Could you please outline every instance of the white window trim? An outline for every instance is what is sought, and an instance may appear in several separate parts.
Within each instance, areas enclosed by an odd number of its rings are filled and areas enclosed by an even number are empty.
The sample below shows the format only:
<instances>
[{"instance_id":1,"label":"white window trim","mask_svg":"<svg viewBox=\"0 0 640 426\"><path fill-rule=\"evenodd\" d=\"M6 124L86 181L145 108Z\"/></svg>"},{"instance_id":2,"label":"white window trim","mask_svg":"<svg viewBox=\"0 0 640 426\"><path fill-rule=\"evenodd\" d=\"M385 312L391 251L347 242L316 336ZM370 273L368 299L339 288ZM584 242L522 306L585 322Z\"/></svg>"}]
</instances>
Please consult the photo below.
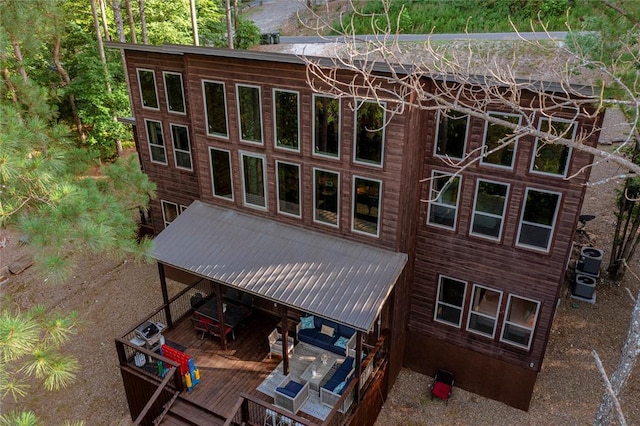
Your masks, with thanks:
<instances>
[{"instance_id":1,"label":"white window trim","mask_svg":"<svg viewBox=\"0 0 640 426\"><path fill-rule=\"evenodd\" d=\"M540 302L532 299L520 296L509 294L507 301L500 337L500 341L507 344L528 350L530 349L537 323L539 318ZM526 326L507 320L511 310L511 304L512 298L516 298L534 303L536 304L535 316L535 320L531 328ZM527 345L522 345L504 338L505 326L508 324L530 331L529 337L529 341Z\"/></svg>"},{"instance_id":2,"label":"white window trim","mask_svg":"<svg viewBox=\"0 0 640 426\"><path fill-rule=\"evenodd\" d=\"M175 168L183 170L193 171L193 156L191 152L191 145L189 131L189 127L181 124L170 123L170 130L172 142L173 153ZM187 151L180 149L176 147L175 139L174 138L173 127L181 127L187 129L187 139L189 150ZM177 152L185 153L189 155L190 160L191 168L182 167L178 165L177 156Z\"/></svg>"},{"instance_id":3,"label":"white window trim","mask_svg":"<svg viewBox=\"0 0 640 426\"><path fill-rule=\"evenodd\" d=\"M164 132L163 124L161 121L157 120L148 119L144 119L145 125L145 136L147 140L148 144L150 159L151 162L157 164L168 165L167 153L166 144L166 138ZM163 140L163 146L165 161L163 162L154 160L152 150L151 151L152 146L156 147L160 147L160 145L152 144L149 135L149 130L148 126L150 122L159 123L161 131Z\"/></svg>"},{"instance_id":4,"label":"white window trim","mask_svg":"<svg viewBox=\"0 0 640 426\"><path fill-rule=\"evenodd\" d=\"M276 189L276 193L277 209L278 213L290 217L301 218L302 212L302 202L301 189L302 183L301 168L300 164L285 161L275 160ZM298 169L298 190L299 210L299 214L294 214L281 210L280 202L280 198L279 165L284 164L297 167Z\"/></svg>"},{"instance_id":5,"label":"white window trim","mask_svg":"<svg viewBox=\"0 0 640 426\"><path fill-rule=\"evenodd\" d=\"M235 88L236 94L238 133L239 138L240 142L255 145L264 146L264 120L262 110L262 91L260 86L256 85L236 83ZM244 87L258 89L259 110L260 114L260 142L253 141L242 139L242 133L241 112L240 110L241 106L239 92L239 87Z\"/></svg>"},{"instance_id":6,"label":"white window trim","mask_svg":"<svg viewBox=\"0 0 640 426\"><path fill-rule=\"evenodd\" d=\"M181 204L179 206L179 214L181 214L189 207Z\"/></svg>"},{"instance_id":7,"label":"white window trim","mask_svg":"<svg viewBox=\"0 0 640 426\"><path fill-rule=\"evenodd\" d=\"M473 284L471 295L469 302L469 308L467 317L466 330L472 333L492 339L494 339L496 332L498 328L498 319L500 312L503 295L502 291L478 284ZM494 292L499 293L499 296L496 308L495 316L490 316L481 312L473 310L472 304L474 300L476 290L481 288L490 291ZM475 315L494 320L494 325L492 334L490 335L487 334L474 329L470 328L470 324L472 315Z\"/></svg>"},{"instance_id":8,"label":"white window trim","mask_svg":"<svg viewBox=\"0 0 640 426\"><path fill-rule=\"evenodd\" d=\"M300 148L301 142L300 133L301 135L300 128L301 125L300 120L300 91L281 89L275 88L272 90L273 116L274 148L280 150L291 152L300 152ZM278 145L277 124L276 94L277 92L288 93L292 93L296 94L297 124L297 148L291 148L284 146Z\"/></svg>"},{"instance_id":9,"label":"white window trim","mask_svg":"<svg viewBox=\"0 0 640 426\"><path fill-rule=\"evenodd\" d=\"M447 230L454 231L457 229L457 223L462 186L462 175L455 175L451 173L434 170L433 169L431 177L432 178L430 183L428 196L430 201L428 203L426 221L427 225L436 227ZM434 191L433 186L435 181L435 177L436 173L442 176L449 176L449 178L454 177L458 178L458 196L456 201L454 223L452 227L450 227L436 223L430 223L430 215L431 209L434 204L439 206L441 205L449 208L453 207L451 205L438 203L436 200L431 200Z\"/></svg>"},{"instance_id":10,"label":"white window trim","mask_svg":"<svg viewBox=\"0 0 640 426\"><path fill-rule=\"evenodd\" d=\"M559 174L537 171L534 168L535 161L538 155L536 155L540 138L536 138L533 150L532 157L530 164L529 172L534 174L559 178L565 178L567 175L572 158L573 148L568 146L567 160L565 164L563 173ZM567 123L573 126L573 131L570 138L565 136L563 138L574 140L577 132L578 124L576 121L561 118L547 117L541 117L538 122L537 130L540 131L543 121L548 119L551 123L556 122Z\"/></svg>"},{"instance_id":11,"label":"white window trim","mask_svg":"<svg viewBox=\"0 0 640 426\"><path fill-rule=\"evenodd\" d=\"M352 213L351 222L351 231L358 234L373 237L379 238L380 234L381 218L381 207L382 191L383 181L363 176L357 175L352 175L352 194L351 209ZM377 208L378 214L376 228L376 233L371 233L359 230L355 228L356 199L356 179L366 180L379 183L379 192Z\"/></svg>"},{"instance_id":12,"label":"white window trim","mask_svg":"<svg viewBox=\"0 0 640 426\"><path fill-rule=\"evenodd\" d=\"M312 99L312 144L313 142L312 151L312 156L328 159L335 160L339 160L341 156L341 131L340 131L342 124L342 103L341 98L334 96L320 94L314 93ZM337 156L334 156L316 152L316 142L315 137L316 133L315 122L315 118L316 110L315 105L317 97L324 97L338 100L338 152Z\"/></svg>"},{"instance_id":13,"label":"white window trim","mask_svg":"<svg viewBox=\"0 0 640 426\"><path fill-rule=\"evenodd\" d=\"M434 308L434 321L443 324L456 328L460 329L464 315L464 308L466 304L467 288L469 282L462 280L444 275L438 275L437 291L436 298ZM442 279L445 278L462 283L464 283L463 298L461 306L457 306L449 304L444 302L440 302L439 297L442 285ZM457 325L447 321L442 320L437 318L438 312L438 308L439 304L443 304L445 306L452 307L460 310L460 318Z\"/></svg>"},{"instance_id":14,"label":"white window trim","mask_svg":"<svg viewBox=\"0 0 640 426\"><path fill-rule=\"evenodd\" d=\"M203 106L204 107L205 119L204 127L207 136L210 136L220 138L227 140L229 139L229 126L227 106L226 87L225 83L221 81L209 80L202 80ZM207 100L205 88L206 83L217 84L222 85L223 91L224 113L227 132L226 134L216 133L209 133L209 129L208 126L209 120L207 108Z\"/></svg>"},{"instance_id":15,"label":"white window trim","mask_svg":"<svg viewBox=\"0 0 640 426\"><path fill-rule=\"evenodd\" d=\"M176 218L179 216L180 212L179 208L177 203L172 202L164 200L161 200L161 207L163 219L164 227L166 228L172 222L168 222L165 213L165 205L170 205L174 206L177 214L176 213Z\"/></svg>"},{"instance_id":16,"label":"white window trim","mask_svg":"<svg viewBox=\"0 0 640 426\"><path fill-rule=\"evenodd\" d=\"M562 200L562 193L558 192L539 189L535 188L527 187L523 197L522 207L518 224L518 230L515 242L517 247L525 248L541 252L548 253L552 244L554 239L555 227L557 222L558 214ZM558 195L558 199L551 226L530 222L527 223L538 227L550 230L550 237L546 248L528 245L519 243L523 223L526 223L523 221L529 191L533 191Z\"/></svg>"},{"instance_id":17,"label":"white window trim","mask_svg":"<svg viewBox=\"0 0 640 426\"><path fill-rule=\"evenodd\" d=\"M513 142L513 154L510 166L505 166L492 163L485 161L484 152L486 144L486 140L489 126L490 122L485 120L484 132L482 142L482 154L480 160L480 165L490 167L506 170L513 170L514 168L518 150L518 145L519 137L516 137ZM518 117L518 125L520 125L522 121L522 115L518 114L508 113L497 111L488 111L487 113L490 115L508 116L513 117Z\"/></svg>"},{"instance_id":18,"label":"white window trim","mask_svg":"<svg viewBox=\"0 0 640 426\"><path fill-rule=\"evenodd\" d=\"M509 203L510 185L511 184L487 179L477 178L474 199L469 230L469 235L493 241L501 241L504 228L506 210ZM495 238L485 234L477 233L473 232L473 226L475 222L476 208L478 197L478 193L480 185L480 182L502 185L507 187L505 197L505 201L503 205L503 210L501 216L484 212L479 212L477 213L488 217L499 218L501 219L501 223L498 237Z\"/></svg>"},{"instance_id":19,"label":"white window trim","mask_svg":"<svg viewBox=\"0 0 640 426\"><path fill-rule=\"evenodd\" d=\"M467 115L466 122L465 126L466 130L464 138L463 153L463 157L457 158L459 157L451 157L446 155L438 154L437 151L438 143L440 128L440 122L442 114L442 111L438 111L436 130L434 148L433 147L434 156L440 158L450 158L456 160L462 160L466 155L467 146L468 138L470 127L470 117L471 116Z\"/></svg>"},{"instance_id":20,"label":"white window trim","mask_svg":"<svg viewBox=\"0 0 640 426\"><path fill-rule=\"evenodd\" d=\"M239 151L240 157L240 167L242 175L242 187L243 205L250 208L263 211L268 211L268 197L266 175L266 159L265 155L258 154L251 152L243 151ZM245 184L244 165L244 158L246 157L259 158L262 162L262 169L263 189L265 205L263 206L252 204L247 202L247 196Z\"/></svg>"},{"instance_id":21,"label":"white window trim","mask_svg":"<svg viewBox=\"0 0 640 426\"><path fill-rule=\"evenodd\" d=\"M352 147L353 151L353 163L355 164L377 168L382 169L384 166L385 151L386 129L387 125L386 102L379 102L367 100L356 100L357 108L354 109L354 114L353 143ZM356 130L358 126L357 117L358 111L363 103L370 103L375 104L383 108L383 114L382 141L380 149L381 149L381 159L380 164L357 160L356 157L357 134Z\"/></svg>"},{"instance_id":22,"label":"white window trim","mask_svg":"<svg viewBox=\"0 0 640 426\"><path fill-rule=\"evenodd\" d=\"M220 148L216 147L209 147L209 164L211 171L212 194L214 198L229 201L234 201L234 197L235 193L233 186L233 167L232 154L230 150ZM228 153L230 177L231 179L231 198L215 194L215 183L213 166L212 155L214 150Z\"/></svg>"},{"instance_id":23,"label":"white window trim","mask_svg":"<svg viewBox=\"0 0 640 426\"><path fill-rule=\"evenodd\" d=\"M140 98L141 107L148 110L159 111L160 109L160 102L158 94L157 81L156 82L155 70L151 69L143 68L136 68L136 75L137 79ZM156 108L145 106L144 103L142 89L140 82L140 71L144 71L151 72L153 77L154 89L155 93L156 101L158 105Z\"/></svg>"},{"instance_id":24,"label":"white window trim","mask_svg":"<svg viewBox=\"0 0 640 426\"><path fill-rule=\"evenodd\" d=\"M187 107L185 98L184 87L184 83L182 73L178 72L167 71L163 71L163 79L165 95L165 99L168 112L174 114L181 115L185 116ZM182 98L182 102L184 111L175 111L170 109L169 97L167 87L166 75L178 75L180 78L180 85Z\"/></svg>"},{"instance_id":25,"label":"white window trim","mask_svg":"<svg viewBox=\"0 0 640 426\"><path fill-rule=\"evenodd\" d=\"M341 190L340 192L341 184L341 176L340 172L319 168L313 168L313 209L313 222L321 225L337 229L340 227L340 212ZM337 211L336 224L332 224L327 222L321 221L316 219L316 172L322 172L331 173L338 176L337 201Z\"/></svg>"}]
</instances>

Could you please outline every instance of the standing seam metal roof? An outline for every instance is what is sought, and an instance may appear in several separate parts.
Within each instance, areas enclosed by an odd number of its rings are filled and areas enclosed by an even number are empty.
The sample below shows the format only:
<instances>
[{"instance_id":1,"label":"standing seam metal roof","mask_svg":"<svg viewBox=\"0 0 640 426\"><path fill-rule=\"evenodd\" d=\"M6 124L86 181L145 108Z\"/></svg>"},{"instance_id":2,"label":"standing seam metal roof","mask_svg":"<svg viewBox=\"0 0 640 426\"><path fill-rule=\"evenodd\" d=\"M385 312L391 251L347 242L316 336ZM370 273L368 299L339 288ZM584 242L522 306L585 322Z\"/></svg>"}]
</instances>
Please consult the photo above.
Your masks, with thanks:
<instances>
[{"instance_id":1,"label":"standing seam metal roof","mask_svg":"<svg viewBox=\"0 0 640 426\"><path fill-rule=\"evenodd\" d=\"M371 328L407 261L407 255L382 249L231 210L196 201L155 238L151 254L157 261L236 288L254 295L300 310L324 317L366 332Z\"/></svg>"}]
</instances>

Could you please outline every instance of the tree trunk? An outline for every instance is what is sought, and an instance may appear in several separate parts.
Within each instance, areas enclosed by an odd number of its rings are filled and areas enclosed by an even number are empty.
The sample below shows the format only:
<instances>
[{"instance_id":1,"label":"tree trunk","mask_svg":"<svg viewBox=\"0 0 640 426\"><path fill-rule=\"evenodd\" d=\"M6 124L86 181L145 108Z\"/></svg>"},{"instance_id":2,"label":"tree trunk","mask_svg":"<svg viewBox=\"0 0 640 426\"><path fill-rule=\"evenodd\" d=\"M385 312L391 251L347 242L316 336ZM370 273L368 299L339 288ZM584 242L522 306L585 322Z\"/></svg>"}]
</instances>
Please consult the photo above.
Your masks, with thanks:
<instances>
[{"instance_id":1,"label":"tree trunk","mask_svg":"<svg viewBox=\"0 0 640 426\"><path fill-rule=\"evenodd\" d=\"M132 43L136 44L137 43L135 27L132 10L131 4L131 0L125 0L126 9L129 27L130 29L131 39Z\"/></svg>"},{"instance_id":2,"label":"tree trunk","mask_svg":"<svg viewBox=\"0 0 640 426\"><path fill-rule=\"evenodd\" d=\"M19 41L12 35L10 35L10 38L18 68L20 74L24 83L27 84L28 82L28 78L24 64L20 46Z\"/></svg>"},{"instance_id":3,"label":"tree trunk","mask_svg":"<svg viewBox=\"0 0 640 426\"><path fill-rule=\"evenodd\" d=\"M142 43L144 44L148 44L148 41L146 29L146 19L144 5L144 1L146 0L139 0L139 7L140 17L141 29Z\"/></svg>"},{"instance_id":4,"label":"tree trunk","mask_svg":"<svg viewBox=\"0 0 640 426\"><path fill-rule=\"evenodd\" d=\"M116 23L116 30L119 42L126 43L124 32L123 22L121 9L120 0L113 0L112 4ZM116 145L117 153L118 157L123 157L123 152L122 142L120 139L116 139ZM122 64L124 65L126 63L124 55L124 51L121 49ZM114 122L118 121L116 116L113 117Z\"/></svg>"},{"instance_id":5,"label":"tree trunk","mask_svg":"<svg viewBox=\"0 0 640 426\"><path fill-rule=\"evenodd\" d=\"M192 25L193 33L194 44L195 46L199 46L199 37L198 32L197 17L195 4L195 0L190 0L190 8Z\"/></svg>"},{"instance_id":6,"label":"tree trunk","mask_svg":"<svg viewBox=\"0 0 640 426\"><path fill-rule=\"evenodd\" d=\"M227 29L228 47L231 49L234 49L233 31L231 15L231 9L230 0L225 0L226 17Z\"/></svg>"},{"instance_id":7,"label":"tree trunk","mask_svg":"<svg viewBox=\"0 0 640 426\"><path fill-rule=\"evenodd\" d=\"M109 34L107 20L105 3L103 3L107 0L99 0L99 4L101 12L103 29L104 33L104 38L108 41L112 40L111 39Z\"/></svg>"},{"instance_id":8,"label":"tree trunk","mask_svg":"<svg viewBox=\"0 0 640 426\"><path fill-rule=\"evenodd\" d=\"M94 28L96 32L96 36L97 44L99 52L100 59L103 67L103 71L105 76L105 82L106 88L108 93L111 93L111 89L109 75L107 65L106 57L104 49L100 27L99 19L97 13L96 0L91 0L92 13L94 22Z\"/></svg>"},{"instance_id":9,"label":"tree trunk","mask_svg":"<svg viewBox=\"0 0 640 426\"><path fill-rule=\"evenodd\" d=\"M53 51L53 60L57 70L64 83L63 87L69 86L71 82L68 74L61 62L59 56L61 40L61 36L57 35ZM69 100L74 122L81 141L86 143L86 136L80 116L78 115L74 93L69 93Z\"/></svg>"}]
</instances>

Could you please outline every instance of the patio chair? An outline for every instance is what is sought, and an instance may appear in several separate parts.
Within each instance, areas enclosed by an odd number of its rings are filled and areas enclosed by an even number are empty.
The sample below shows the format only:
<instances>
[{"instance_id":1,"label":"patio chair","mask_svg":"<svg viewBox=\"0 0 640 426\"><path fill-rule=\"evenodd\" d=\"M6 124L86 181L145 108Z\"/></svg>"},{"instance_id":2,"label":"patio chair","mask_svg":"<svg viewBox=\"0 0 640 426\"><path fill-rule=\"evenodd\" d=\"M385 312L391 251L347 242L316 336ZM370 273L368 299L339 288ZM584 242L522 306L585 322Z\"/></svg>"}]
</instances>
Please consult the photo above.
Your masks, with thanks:
<instances>
[{"instance_id":1,"label":"patio chair","mask_svg":"<svg viewBox=\"0 0 640 426\"><path fill-rule=\"evenodd\" d=\"M205 335L209 333L208 323L207 323L206 319L198 315L192 315L190 319L196 332L200 332L202 333L201 337L201 341L203 339Z\"/></svg>"},{"instance_id":2,"label":"patio chair","mask_svg":"<svg viewBox=\"0 0 640 426\"><path fill-rule=\"evenodd\" d=\"M273 354L282 357L283 342L281 333L276 328L270 333L268 337L269 347L269 354L268 356L270 360ZM294 348L294 341L293 337L288 336L287 352L292 355Z\"/></svg>"},{"instance_id":3,"label":"patio chair","mask_svg":"<svg viewBox=\"0 0 640 426\"><path fill-rule=\"evenodd\" d=\"M435 397L439 398L443 400L448 404L448 400L451 394L452 389L454 385L454 375L450 371L444 370L438 370L434 378L434 381L431 387L431 400Z\"/></svg>"},{"instance_id":4,"label":"patio chair","mask_svg":"<svg viewBox=\"0 0 640 426\"><path fill-rule=\"evenodd\" d=\"M306 401L309 395L309 384L307 383L302 384L297 380L293 378L291 374L288 374L275 390L274 395L274 403L275 405L295 414Z\"/></svg>"}]
</instances>

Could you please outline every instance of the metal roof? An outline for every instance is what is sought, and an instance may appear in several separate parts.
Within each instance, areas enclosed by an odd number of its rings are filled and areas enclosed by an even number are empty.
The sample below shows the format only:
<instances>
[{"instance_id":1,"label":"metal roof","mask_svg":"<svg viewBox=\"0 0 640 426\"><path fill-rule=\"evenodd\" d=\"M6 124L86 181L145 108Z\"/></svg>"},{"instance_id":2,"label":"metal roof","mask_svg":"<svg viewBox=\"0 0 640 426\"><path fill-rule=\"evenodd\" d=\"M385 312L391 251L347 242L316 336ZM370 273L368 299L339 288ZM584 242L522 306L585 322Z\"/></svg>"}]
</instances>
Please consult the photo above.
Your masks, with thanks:
<instances>
[{"instance_id":1,"label":"metal roof","mask_svg":"<svg viewBox=\"0 0 640 426\"><path fill-rule=\"evenodd\" d=\"M371 328L407 261L407 255L355 242L196 201L155 238L151 256L160 262L302 311L321 316L366 332Z\"/></svg>"}]
</instances>

